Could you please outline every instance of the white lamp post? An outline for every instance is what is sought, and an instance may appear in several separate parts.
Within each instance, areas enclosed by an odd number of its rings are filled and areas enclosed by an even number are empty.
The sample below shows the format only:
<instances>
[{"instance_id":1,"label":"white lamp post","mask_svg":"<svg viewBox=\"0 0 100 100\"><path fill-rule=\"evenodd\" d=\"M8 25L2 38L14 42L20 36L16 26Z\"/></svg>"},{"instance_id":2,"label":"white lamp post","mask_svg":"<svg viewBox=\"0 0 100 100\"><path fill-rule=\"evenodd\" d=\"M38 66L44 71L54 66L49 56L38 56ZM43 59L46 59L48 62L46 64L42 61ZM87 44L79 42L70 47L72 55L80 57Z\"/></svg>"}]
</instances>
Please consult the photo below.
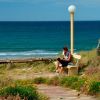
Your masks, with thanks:
<instances>
[{"instance_id":1,"label":"white lamp post","mask_svg":"<svg viewBox=\"0 0 100 100\"><path fill-rule=\"evenodd\" d=\"M74 5L70 5L68 8L68 10L70 13L70 27L71 39L71 54L75 53L74 52L74 14L76 7Z\"/></svg>"}]
</instances>

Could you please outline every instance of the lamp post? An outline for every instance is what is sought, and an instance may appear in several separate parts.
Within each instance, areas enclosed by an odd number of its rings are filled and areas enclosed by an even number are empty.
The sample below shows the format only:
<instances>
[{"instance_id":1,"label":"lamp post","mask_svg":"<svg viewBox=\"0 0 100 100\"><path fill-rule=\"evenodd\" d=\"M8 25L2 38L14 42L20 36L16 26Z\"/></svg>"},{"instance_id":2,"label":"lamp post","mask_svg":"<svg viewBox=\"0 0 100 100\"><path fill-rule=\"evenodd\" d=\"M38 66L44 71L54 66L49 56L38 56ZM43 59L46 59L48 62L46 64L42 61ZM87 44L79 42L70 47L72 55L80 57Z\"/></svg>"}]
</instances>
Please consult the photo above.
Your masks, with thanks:
<instances>
[{"instance_id":1,"label":"lamp post","mask_svg":"<svg viewBox=\"0 0 100 100\"><path fill-rule=\"evenodd\" d=\"M74 5L70 5L68 8L68 10L70 13L70 27L71 39L71 54L75 53L74 52L74 14L76 7Z\"/></svg>"}]
</instances>

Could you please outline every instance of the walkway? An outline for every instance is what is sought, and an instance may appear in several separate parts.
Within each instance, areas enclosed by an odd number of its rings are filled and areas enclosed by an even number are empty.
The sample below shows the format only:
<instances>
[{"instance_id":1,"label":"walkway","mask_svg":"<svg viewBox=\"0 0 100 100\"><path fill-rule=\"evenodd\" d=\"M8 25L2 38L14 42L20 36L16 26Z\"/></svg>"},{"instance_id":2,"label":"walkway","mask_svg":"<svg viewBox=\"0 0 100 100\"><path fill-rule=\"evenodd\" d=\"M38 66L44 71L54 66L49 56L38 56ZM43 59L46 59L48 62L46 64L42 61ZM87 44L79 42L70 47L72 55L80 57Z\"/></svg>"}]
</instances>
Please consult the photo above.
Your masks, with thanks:
<instances>
[{"instance_id":1,"label":"walkway","mask_svg":"<svg viewBox=\"0 0 100 100\"><path fill-rule=\"evenodd\" d=\"M98 100L94 98L94 97L81 94L79 95L81 96L78 96L78 92L76 90L68 89L63 88L58 86L53 86L41 85L36 86L38 87L39 92L40 92L46 95L51 99L49 100Z\"/></svg>"}]
</instances>

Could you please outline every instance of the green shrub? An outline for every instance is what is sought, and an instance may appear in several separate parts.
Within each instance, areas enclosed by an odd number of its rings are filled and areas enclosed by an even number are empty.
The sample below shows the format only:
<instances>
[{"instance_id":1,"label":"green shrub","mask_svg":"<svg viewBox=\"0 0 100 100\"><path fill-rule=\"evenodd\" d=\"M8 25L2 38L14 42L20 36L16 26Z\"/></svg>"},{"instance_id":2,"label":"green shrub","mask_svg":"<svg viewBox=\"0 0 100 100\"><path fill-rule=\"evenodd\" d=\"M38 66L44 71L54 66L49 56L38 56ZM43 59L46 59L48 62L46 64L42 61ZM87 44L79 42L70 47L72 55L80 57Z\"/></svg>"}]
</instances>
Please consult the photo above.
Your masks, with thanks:
<instances>
[{"instance_id":1,"label":"green shrub","mask_svg":"<svg viewBox=\"0 0 100 100\"><path fill-rule=\"evenodd\" d=\"M14 84L19 85L23 85L24 86L33 84L33 80L18 80L14 81Z\"/></svg>"},{"instance_id":2,"label":"green shrub","mask_svg":"<svg viewBox=\"0 0 100 100\"><path fill-rule=\"evenodd\" d=\"M46 96L40 93L39 93L38 97L39 99L37 100L49 100L49 97Z\"/></svg>"},{"instance_id":3,"label":"green shrub","mask_svg":"<svg viewBox=\"0 0 100 100\"><path fill-rule=\"evenodd\" d=\"M50 66L48 70L51 72L55 72L55 66Z\"/></svg>"},{"instance_id":4,"label":"green shrub","mask_svg":"<svg viewBox=\"0 0 100 100\"><path fill-rule=\"evenodd\" d=\"M41 84L46 83L47 79L48 78L38 77L34 79L33 82L33 83L37 84Z\"/></svg>"},{"instance_id":5,"label":"green shrub","mask_svg":"<svg viewBox=\"0 0 100 100\"><path fill-rule=\"evenodd\" d=\"M35 87L29 86L25 87L27 86L19 86L11 87L13 86L9 86L0 90L0 96L7 96L11 95L14 96L19 95L21 98L22 100L25 96L28 100L38 100L38 94Z\"/></svg>"},{"instance_id":6,"label":"green shrub","mask_svg":"<svg viewBox=\"0 0 100 100\"><path fill-rule=\"evenodd\" d=\"M72 77L64 77L60 78L60 85L62 86L69 87L73 89L80 90L83 86L85 83L85 79L80 78L76 76Z\"/></svg>"},{"instance_id":7,"label":"green shrub","mask_svg":"<svg viewBox=\"0 0 100 100\"><path fill-rule=\"evenodd\" d=\"M93 94L91 95L95 94L100 93L100 82L98 82L94 81L90 83L89 86L89 92L88 90L89 94Z\"/></svg>"},{"instance_id":8,"label":"green shrub","mask_svg":"<svg viewBox=\"0 0 100 100\"><path fill-rule=\"evenodd\" d=\"M89 76L93 75L97 73L100 73L100 68L96 67L88 67L86 71L85 70L85 74Z\"/></svg>"},{"instance_id":9,"label":"green shrub","mask_svg":"<svg viewBox=\"0 0 100 100\"><path fill-rule=\"evenodd\" d=\"M67 80L64 85L67 86L72 87L73 84L78 81L78 78L76 77L68 77Z\"/></svg>"},{"instance_id":10,"label":"green shrub","mask_svg":"<svg viewBox=\"0 0 100 100\"><path fill-rule=\"evenodd\" d=\"M7 77L8 78L2 77L0 77L0 87L3 87L11 84L13 81L11 78Z\"/></svg>"},{"instance_id":11,"label":"green shrub","mask_svg":"<svg viewBox=\"0 0 100 100\"><path fill-rule=\"evenodd\" d=\"M59 85L59 77L55 76L55 77L48 79L47 82L48 85L56 85L54 86Z\"/></svg>"},{"instance_id":12,"label":"green shrub","mask_svg":"<svg viewBox=\"0 0 100 100\"><path fill-rule=\"evenodd\" d=\"M71 86L73 83L78 81L78 77L62 77L60 80L60 84L64 86Z\"/></svg>"},{"instance_id":13,"label":"green shrub","mask_svg":"<svg viewBox=\"0 0 100 100\"><path fill-rule=\"evenodd\" d=\"M75 81L71 86L72 89L75 89L80 91L82 87L83 87L85 83L85 79L78 78L78 81Z\"/></svg>"}]
</instances>

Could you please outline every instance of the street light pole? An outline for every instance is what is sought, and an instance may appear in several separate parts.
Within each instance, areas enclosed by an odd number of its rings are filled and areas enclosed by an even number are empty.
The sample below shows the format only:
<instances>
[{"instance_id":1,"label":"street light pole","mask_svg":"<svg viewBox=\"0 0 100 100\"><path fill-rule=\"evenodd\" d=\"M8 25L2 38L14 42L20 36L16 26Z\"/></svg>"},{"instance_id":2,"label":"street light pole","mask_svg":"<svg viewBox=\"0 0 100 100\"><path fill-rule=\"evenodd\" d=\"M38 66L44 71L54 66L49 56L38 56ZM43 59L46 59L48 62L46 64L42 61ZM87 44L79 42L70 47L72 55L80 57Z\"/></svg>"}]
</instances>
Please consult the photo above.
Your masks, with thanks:
<instances>
[{"instance_id":1,"label":"street light pole","mask_svg":"<svg viewBox=\"0 0 100 100\"><path fill-rule=\"evenodd\" d=\"M75 53L74 52L74 16L75 8L77 8L73 5L72 5L68 7L68 11L70 12L70 27L71 39L71 54Z\"/></svg>"}]
</instances>

